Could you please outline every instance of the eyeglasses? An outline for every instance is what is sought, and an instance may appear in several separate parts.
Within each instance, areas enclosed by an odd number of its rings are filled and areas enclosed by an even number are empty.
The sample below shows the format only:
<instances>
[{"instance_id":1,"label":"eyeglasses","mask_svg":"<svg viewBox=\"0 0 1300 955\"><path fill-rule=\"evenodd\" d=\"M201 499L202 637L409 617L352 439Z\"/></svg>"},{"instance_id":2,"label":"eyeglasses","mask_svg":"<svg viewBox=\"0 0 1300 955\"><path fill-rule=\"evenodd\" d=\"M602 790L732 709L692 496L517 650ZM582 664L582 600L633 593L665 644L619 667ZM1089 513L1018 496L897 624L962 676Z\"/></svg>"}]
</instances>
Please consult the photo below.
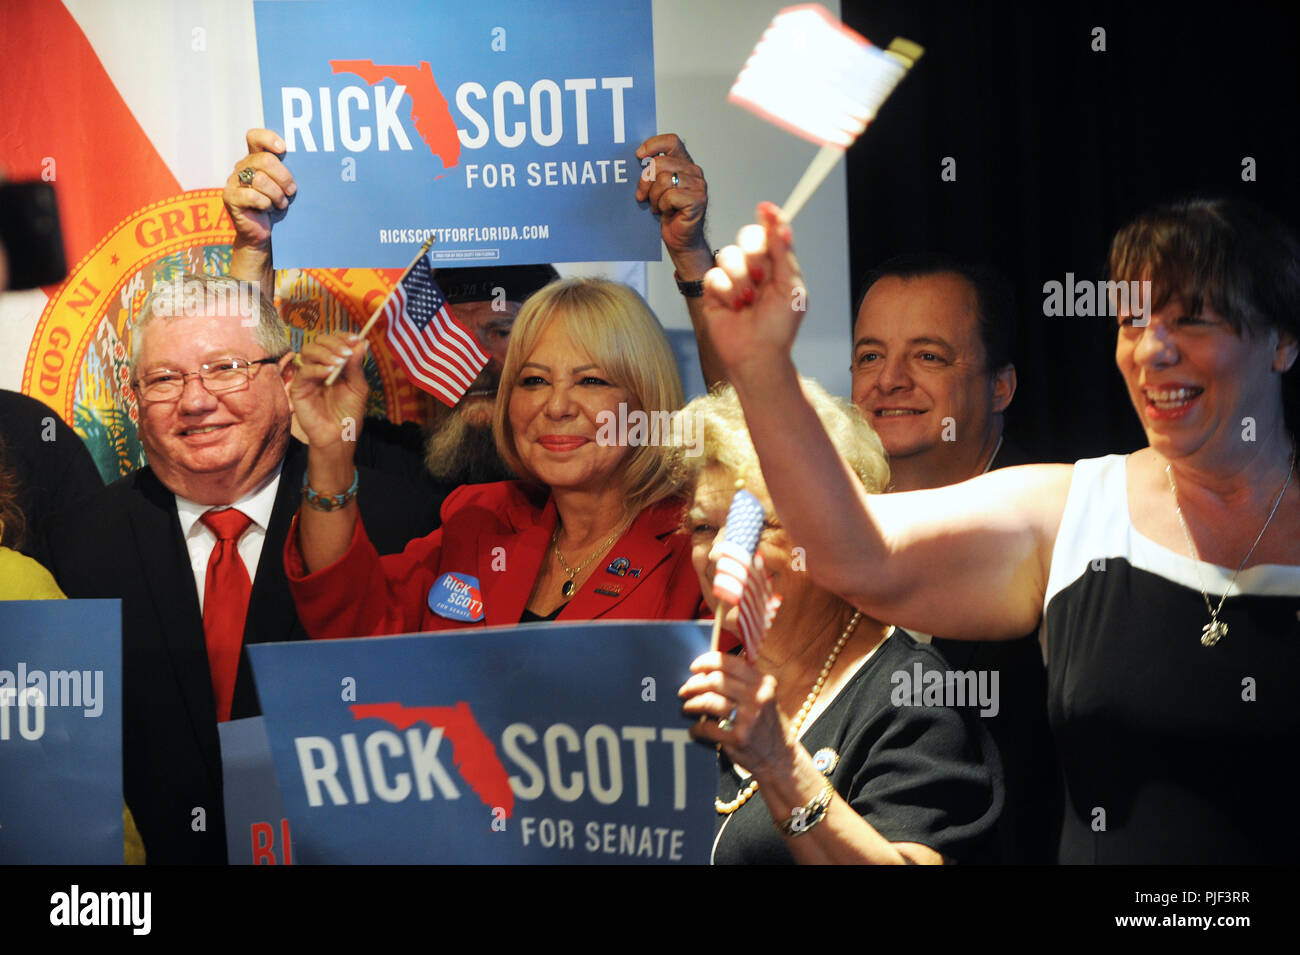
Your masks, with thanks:
<instances>
[{"instance_id":1,"label":"eyeglasses","mask_svg":"<svg viewBox=\"0 0 1300 955\"><path fill-rule=\"evenodd\" d=\"M167 370L156 371L136 381L142 399L153 402L173 401L181 397L189 378L199 377L205 389L211 394L221 394L247 389L257 366L279 362L278 356L254 360L230 358L202 364L198 372L184 373Z\"/></svg>"}]
</instances>

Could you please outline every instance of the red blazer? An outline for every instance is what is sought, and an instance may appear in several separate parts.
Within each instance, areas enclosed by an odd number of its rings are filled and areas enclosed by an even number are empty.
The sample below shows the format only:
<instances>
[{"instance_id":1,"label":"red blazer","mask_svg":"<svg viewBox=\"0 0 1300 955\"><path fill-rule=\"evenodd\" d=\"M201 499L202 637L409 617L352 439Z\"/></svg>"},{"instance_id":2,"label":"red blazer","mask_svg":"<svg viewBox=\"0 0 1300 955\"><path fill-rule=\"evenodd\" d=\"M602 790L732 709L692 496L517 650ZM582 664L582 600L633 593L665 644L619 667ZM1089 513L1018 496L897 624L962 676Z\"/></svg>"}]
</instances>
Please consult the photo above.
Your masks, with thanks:
<instances>
[{"instance_id":1,"label":"red blazer","mask_svg":"<svg viewBox=\"0 0 1300 955\"><path fill-rule=\"evenodd\" d=\"M335 565L307 575L298 544L296 518L285 545L285 568L300 620L310 637L327 638L518 625L548 550L557 521L556 507L550 495L514 481L459 487L442 505L442 526L430 535L411 542L401 554L379 557L359 520L349 549ZM684 505L681 499L668 499L644 509L602 559L587 582L562 609L557 620L630 619L694 619L707 614L691 558L691 536L679 533ZM485 619L476 623L448 619L431 611L427 597L435 582L449 571L478 578Z\"/></svg>"}]
</instances>

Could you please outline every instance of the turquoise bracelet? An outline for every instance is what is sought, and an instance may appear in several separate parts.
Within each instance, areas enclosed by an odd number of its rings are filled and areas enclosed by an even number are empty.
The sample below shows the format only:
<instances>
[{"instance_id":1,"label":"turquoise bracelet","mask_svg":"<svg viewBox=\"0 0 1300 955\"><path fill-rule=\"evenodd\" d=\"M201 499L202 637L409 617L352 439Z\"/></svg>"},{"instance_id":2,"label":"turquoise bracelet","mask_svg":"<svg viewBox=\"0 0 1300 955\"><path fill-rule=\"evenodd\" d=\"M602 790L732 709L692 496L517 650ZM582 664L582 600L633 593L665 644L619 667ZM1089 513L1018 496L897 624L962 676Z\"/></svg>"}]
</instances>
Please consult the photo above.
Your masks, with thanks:
<instances>
[{"instance_id":1,"label":"turquoise bracelet","mask_svg":"<svg viewBox=\"0 0 1300 955\"><path fill-rule=\"evenodd\" d=\"M308 474L304 472L302 487L302 496L307 505L316 510L326 512L342 509L356 497L359 484L359 471L354 467L354 475L350 486L343 494L323 495L314 490L309 483Z\"/></svg>"}]
</instances>

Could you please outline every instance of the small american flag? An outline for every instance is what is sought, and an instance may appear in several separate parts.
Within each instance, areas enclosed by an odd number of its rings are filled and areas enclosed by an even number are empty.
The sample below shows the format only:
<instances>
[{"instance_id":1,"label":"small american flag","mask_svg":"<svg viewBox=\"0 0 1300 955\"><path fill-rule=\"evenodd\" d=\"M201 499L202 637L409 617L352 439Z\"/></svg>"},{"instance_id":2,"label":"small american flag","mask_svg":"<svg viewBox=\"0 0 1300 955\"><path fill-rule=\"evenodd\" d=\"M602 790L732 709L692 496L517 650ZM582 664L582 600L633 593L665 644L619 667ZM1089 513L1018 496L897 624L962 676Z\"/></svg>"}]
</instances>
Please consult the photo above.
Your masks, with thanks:
<instances>
[{"instance_id":1,"label":"small american flag","mask_svg":"<svg viewBox=\"0 0 1300 955\"><path fill-rule=\"evenodd\" d=\"M753 51L730 91L729 99L793 133L821 145L847 149L863 131L909 68L909 58L884 51L841 23L822 6L805 4L780 10Z\"/></svg>"},{"instance_id":2,"label":"small american flag","mask_svg":"<svg viewBox=\"0 0 1300 955\"><path fill-rule=\"evenodd\" d=\"M723 541L718 545L718 556L713 587L714 596L739 607L740 634L750 660L756 659L759 647L780 605L781 598L773 594L770 579L756 548L766 515L762 504L752 493L742 489L736 492L729 509Z\"/></svg>"},{"instance_id":3,"label":"small american flag","mask_svg":"<svg viewBox=\"0 0 1300 955\"><path fill-rule=\"evenodd\" d=\"M404 367L412 383L435 396L450 408L458 402L490 359L475 340L453 317L443 294L435 282L427 255L420 257L390 296L382 314L387 320L387 341Z\"/></svg>"}]
</instances>

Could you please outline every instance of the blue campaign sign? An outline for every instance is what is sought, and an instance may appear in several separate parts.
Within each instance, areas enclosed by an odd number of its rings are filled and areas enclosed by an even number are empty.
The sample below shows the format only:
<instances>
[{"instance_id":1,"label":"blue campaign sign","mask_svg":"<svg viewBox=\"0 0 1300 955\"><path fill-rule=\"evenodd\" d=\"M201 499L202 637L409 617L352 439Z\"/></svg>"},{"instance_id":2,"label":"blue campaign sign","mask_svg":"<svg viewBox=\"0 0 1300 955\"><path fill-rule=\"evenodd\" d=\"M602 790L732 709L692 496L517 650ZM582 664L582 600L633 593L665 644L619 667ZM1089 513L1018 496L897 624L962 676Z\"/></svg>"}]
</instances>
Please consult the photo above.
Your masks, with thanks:
<instances>
[{"instance_id":1,"label":"blue campaign sign","mask_svg":"<svg viewBox=\"0 0 1300 955\"><path fill-rule=\"evenodd\" d=\"M263 717L255 717L218 723L223 769L223 786L228 860L230 865L293 864L293 857L289 823L284 811Z\"/></svg>"},{"instance_id":2,"label":"blue campaign sign","mask_svg":"<svg viewBox=\"0 0 1300 955\"><path fill-rule=\"evenodd\" d=\"M717 772L715 751L690 740L677 689L689 676L689 663L708 647L709 624L662 622L529 626L460 633L253 645L248 646L292 837L293 863L707 863L714 830Z\"/></svg>"},{"instance_id":3,"label":"blue campaign sign","mask_svg":"<svg viewBox=\"0 0 1300 955\"><path fill-rule=\"evenodd\" d=\"M46 600L42 601L0 601L0 863L53 864L122 864L124 855L121 744L121 617L119 600Z\"/></svg>"},{"instance_id":4,"label":"blue campaign sign","mask_svg":"<svg viewBox=\"0 0 1300 955\"><path fill-rule=\"evenodd\" d=\"M265 123L282 134L299 191L283 221L274 226L277 267L406 267L427 235L434 235L433 265L523 264L604 260L656 260L661 257L659 231L654 218L636 204L637 145L656 132L651 0L598 4L577 0L524 4L508 0L363 0L256 1L254 7Z\"/></svg>"}]
</instances>

